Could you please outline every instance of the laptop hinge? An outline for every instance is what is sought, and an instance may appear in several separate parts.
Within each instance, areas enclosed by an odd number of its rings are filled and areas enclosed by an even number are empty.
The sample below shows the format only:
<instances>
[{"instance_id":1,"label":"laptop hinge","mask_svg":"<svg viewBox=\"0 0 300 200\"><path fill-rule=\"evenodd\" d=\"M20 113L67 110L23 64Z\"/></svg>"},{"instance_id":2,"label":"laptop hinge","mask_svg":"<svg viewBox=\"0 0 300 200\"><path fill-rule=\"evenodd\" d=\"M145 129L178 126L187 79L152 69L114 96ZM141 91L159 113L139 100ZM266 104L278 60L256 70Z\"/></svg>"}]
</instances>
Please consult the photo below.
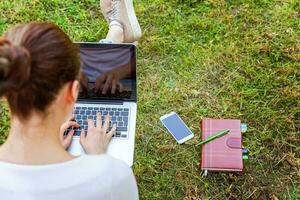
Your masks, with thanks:
<instances>
[{"instance_id":1,"label":"laptop hinge","mask_svg":"<svg viewBox=\"0 0 300 200\"><path fill-rule=\"evenodd\" d=\"M125 103L122 101L108 101L102 100L96 101L86 100L88 101L80 100L75 103L93 104L107 104L118 105L122 105Z\"/></svg>"}]
</instances>

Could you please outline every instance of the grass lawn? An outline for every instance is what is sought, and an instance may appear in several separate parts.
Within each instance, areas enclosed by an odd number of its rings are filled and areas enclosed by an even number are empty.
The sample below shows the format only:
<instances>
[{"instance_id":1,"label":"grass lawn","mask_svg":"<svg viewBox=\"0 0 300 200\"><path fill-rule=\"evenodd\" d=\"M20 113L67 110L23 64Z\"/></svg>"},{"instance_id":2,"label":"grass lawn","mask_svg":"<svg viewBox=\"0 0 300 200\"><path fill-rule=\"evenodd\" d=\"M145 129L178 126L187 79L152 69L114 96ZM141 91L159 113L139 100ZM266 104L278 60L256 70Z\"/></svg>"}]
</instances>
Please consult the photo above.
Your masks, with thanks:
<instances>
[{"instance_id":1,"label":"grass lawn","mask_svg":"<svg viewBox=\"0 0 300 200\"><path fill-rule=\"evenodd\" d=\"M203 1L193 0L135 0L135 8L144 34L138 46L138 97L139 97L134 170L137 180L141 199L193 199L300 199L300 4L298 0L207 0ZM74 41L97 41L105 36L108 28L100 12L98 0L8 0L0 2L0 30L1 34L9 27L15 24L36 20L47 20L56 23L68 33ZM250 149L250 159L244 163L245 167L243 174L216 173L203 178L199 169L199 164L201 147L194 146L200 136L199 122L203 117L226 118L238 118L247 123L250 130L243 134L243 145ZM178 145L162 126L159 120L160 116L171 111L177 111L196 135L194 139L183 145ZM0 144L4 142L8 131L9 120L8 113L3 109L0 115ZM6 106L2 102L2 108Z\"/></svg>"}]
</instances>

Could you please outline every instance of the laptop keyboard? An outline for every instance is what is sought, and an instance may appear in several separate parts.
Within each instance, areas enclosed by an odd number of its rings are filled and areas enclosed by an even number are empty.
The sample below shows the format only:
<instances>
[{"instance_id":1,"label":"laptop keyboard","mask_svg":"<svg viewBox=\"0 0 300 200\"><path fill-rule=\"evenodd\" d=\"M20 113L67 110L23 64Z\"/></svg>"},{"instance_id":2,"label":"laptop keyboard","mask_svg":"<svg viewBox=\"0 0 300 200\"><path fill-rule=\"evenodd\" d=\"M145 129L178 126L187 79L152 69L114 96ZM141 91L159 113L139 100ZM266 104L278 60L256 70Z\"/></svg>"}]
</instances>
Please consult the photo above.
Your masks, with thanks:
<instances>
[{"instance_id":1,"label":"laptop keyboard","mask_svg":"<svg viewBox=\"0 0 300 200\"><path fill-rule=\"evenodd\" d=\"M104 123L105 117L105 116L109 114L111 118L109 129L110 131L111 129L113 124L117 124L116 134L112 137L117 138L127 138L128 136L129 112L129 108L104 107L96 107L80 106L76 106L73 111L73 114L77 123L81 126L77 129L74 128L74 136L80 136L81 130L87 130L88 126L87 121L87 119L91 119L96 120L96 113L101 113L102 119L102 123Z\"/></svg>"}]
</instances>

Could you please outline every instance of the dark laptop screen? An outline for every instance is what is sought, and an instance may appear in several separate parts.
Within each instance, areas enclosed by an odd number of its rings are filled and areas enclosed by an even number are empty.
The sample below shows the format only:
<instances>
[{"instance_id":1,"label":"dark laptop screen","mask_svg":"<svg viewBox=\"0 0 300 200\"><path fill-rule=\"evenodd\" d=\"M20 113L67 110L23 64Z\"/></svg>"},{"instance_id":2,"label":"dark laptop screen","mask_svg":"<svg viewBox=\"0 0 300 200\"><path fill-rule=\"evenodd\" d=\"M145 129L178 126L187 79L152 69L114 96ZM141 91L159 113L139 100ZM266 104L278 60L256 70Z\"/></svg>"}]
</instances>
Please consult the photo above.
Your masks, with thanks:
<instances>
[{"instance_id":1,"label":"dark laptop screen","mask_svg":"<svg viewBox=\"0 0 300 200\"><path fill-rule=\"evenodd\" d=\"M81 86L79 95L79 99L108 100L121 100L136 101L136 59L135 46L126 44L110 44L88 43L78 43L80 48L81 68L82 74L80 80Z\"/></svg>"}]
</instances>

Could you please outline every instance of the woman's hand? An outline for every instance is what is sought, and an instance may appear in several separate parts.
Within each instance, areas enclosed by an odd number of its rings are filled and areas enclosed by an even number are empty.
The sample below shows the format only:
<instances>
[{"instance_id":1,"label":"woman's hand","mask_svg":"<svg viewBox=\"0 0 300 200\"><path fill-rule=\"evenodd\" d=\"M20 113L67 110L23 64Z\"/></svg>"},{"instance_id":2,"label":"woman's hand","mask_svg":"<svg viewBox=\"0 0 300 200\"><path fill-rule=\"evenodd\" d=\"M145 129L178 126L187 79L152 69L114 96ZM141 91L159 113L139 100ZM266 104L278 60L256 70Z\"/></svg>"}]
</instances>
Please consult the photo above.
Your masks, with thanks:
<instances>
[{"instance_id":1,"label":"woman's hand","mask_svg":"<svg viewBox=\"0 0 300 200\"><path fill-rule=\"evenodd\" d=\"M100 113L97 113L96 127L93 120L88 118L87 123L88 121L88 126L87 135L84 130L81 132L80 137L80 142L82 146L87 154L101 154L106 153L108 145L110 141L116 130L116 124L113 124L112 129L107 133L109 126L110 116L108 115L106 116L104 124L102 126L102 121Z\"/></svg>"},{"instance_id":2,"label":"woman's hand","mask_svg":"<svg viewBox=\"0 0 300 200\"><path fill-rule=\"evenodd\" d=\"M74 132L73 130L68 131L68 132L67 136L64 136L65 131L69 128L72 127L78 128L80 125L74 121L73 122L74 118L75 117L70 117L67 122L63 123L60 129L60 139L62 146L66 149L70 146Z\"/></svg>"}]
</instances>

